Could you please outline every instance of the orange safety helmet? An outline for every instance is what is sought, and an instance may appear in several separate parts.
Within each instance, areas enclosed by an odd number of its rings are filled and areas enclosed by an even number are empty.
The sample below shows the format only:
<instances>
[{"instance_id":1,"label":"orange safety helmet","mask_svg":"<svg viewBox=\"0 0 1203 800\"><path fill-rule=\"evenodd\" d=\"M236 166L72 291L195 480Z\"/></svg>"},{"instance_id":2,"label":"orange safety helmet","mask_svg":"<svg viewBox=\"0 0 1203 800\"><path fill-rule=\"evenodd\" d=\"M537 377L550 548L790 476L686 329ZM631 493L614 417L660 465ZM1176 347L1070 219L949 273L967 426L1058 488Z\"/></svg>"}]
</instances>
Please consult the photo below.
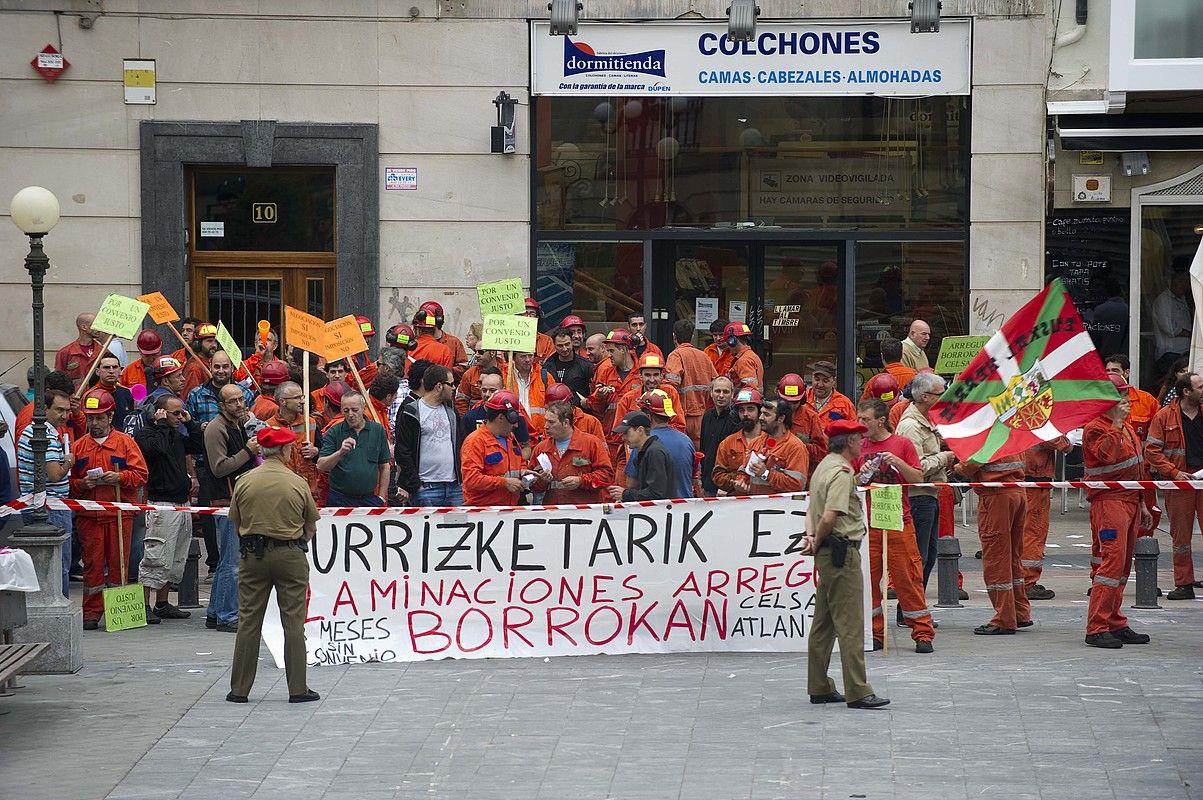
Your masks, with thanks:
<instances>
[{"instance_id":1,"label":"orange safety helmet","mask_svg":"<svg viewBox=\"0 0 1203 800\"><path fill-rule=\"evenodd\" d=\"M260 372L260 384L278 385L290 379L289 371L278 358L262 366Z\"/></svg>"},{"instance_id":2,"label":"orange safety helmet","mask_svg":"<svg viewBox=\"0 0 1203 800\"><path fill-rule=\"evenodd\" d=\"M437 301L424 301L419 308L419 311L433 316L435 320L435 325L439 328L443 327L445 320L444 308Z\"/></svg>"},{"instance_id":3,"label":"orange safety helmet","mask_svg":"<svg viewBox=\"0 0 1203 800\"><path fill-rule=\"evenodd\" d=\"M661 371L665 371L665 362L663 357L657 354L651 353L646 353L639 360L636 366L637 370L650 369L656 369Z\"/></svg>"},{"instance_id":4,"label":"orange safety helmet","mask_svg":"<svg viewBox=\"0 0 1203 800\"><path fill-rule=\"evenodd\" d=\"M162 340L159 334L152 330L147 329L140 332L137 336L135 341L138 351L144 355L158 355L162 349Z\"/></svg>"},{"instance_id":5,"label":"orange safety helmet","mask_svg":"<svg viewBox=\"0 0 1203 800\"><path fill-rule=\"evenodd\" d=\"M355 318L361 333L365 338L370 338L376 336L376 331L374 325L368 317L357 314Z\"/></svg>"},{"instance_id":6,"label":"orange safety helmet","mask_svg":"<svg viewBox=\"0 0 1203 800\"><path fill-rule=\"evenodd\" d=\"M661 390L654 390L640 396L637 402L638 408L646 413L671 418L676 415L672 400L667 393Z\"/></svg>"},{"instance_id":7,"label":"orange safety helmet","mask_svg":"<svg viewBox=\"0 0 1203 800\"><path fill-rule=\"evenodd\" d=\"M798 373L787 373L781 377L777 385L777 391L778 397L792 403L799 402L805 399L807 386L803 378Z\"/></svg>"},{"instance_id":8,"label":"orange safety helmet","mask_svg":"<svg viewBox=\"0 0 1203 800\"><path fill-rule=\"evenodd\" d=\"M627 329L618 328L610 331L605 340L605 344L612 344L628 348L634 347L633 337Z\"/></svg>"},{"instance_id":9,"label":"orange safety helmet","mask_svg":"<svg viewBox=\"0 0 1203 800\"><path fill-rule=\"evenodd\" d=\"M114 399L108 391L100 388L93 388L83 395L80 405L80 410L86 415L99 415L114 411L116 406Z\"/></svg>"},{"instance_id":10,"label":"orange safety helmet","mask_svg":"<svg viewBox=\"0 0 1203 800\"><path fill-rule=\"evenodd\" d=\"M891 407L901 400L901 388L896 378L888 372L883 372L872 376L866 385L869 395L884 402L887 406Z\"/></svg>"},{"instance_id":11,"label":"orange safety helmet","mask_svg":"<svg viewBox=\"0 0 1203 800\"><path fill-rule=\"evenodd\" d=\"M218 328L210 323L202 323L195 329L193 337L197 341L208 338L212 338L216 339L218 332Z\"/></svg>"},{"instance_id":12,"label":"orange safety helmet","mask_svg":"<svg viewBox=\"0 0 1203 800\"><path fill-rule=\"evenodd\" d=\"M418 338L414 330L410 325L402 324L396 324L389 328L386 334L386 343L390 346L409 351L416 349L418 342Z\"/></svg>"},{"instance_id":13,"label":"orange safety helmet","mask_svg":"<svg viewBox=\"0 0 1203 800\"><path fill-rule=\"evenodd\" d=\"M743 389L736 393L733 403L735 407L746 405L751 405L760 406L763 402L763 397L760 391L755 389Z\"/></svg>"}]
</instances>

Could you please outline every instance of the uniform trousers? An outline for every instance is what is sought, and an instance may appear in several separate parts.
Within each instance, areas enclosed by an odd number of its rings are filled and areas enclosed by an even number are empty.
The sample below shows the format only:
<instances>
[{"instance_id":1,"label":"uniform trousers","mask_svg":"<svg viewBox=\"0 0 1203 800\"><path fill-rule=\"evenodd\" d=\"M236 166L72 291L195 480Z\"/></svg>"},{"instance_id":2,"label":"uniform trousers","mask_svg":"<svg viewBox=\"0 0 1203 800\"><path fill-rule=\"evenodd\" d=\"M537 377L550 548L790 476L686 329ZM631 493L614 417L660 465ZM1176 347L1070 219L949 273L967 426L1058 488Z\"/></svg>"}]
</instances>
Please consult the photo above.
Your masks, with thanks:
<instances>
[{"instance_id":1,"label":"uniform trousers","mask_svg":"<svg viewBox=\"0 0 1203 800\"><path fill-rule=\"evenodd\" d=\"M302 695L308 691L306 672L307 657L304 628L309 572L309 565L306 553L281 541L272 541L260 559L252 553L242 557L238 573L239 625L236 636L231 676L231 693L243 696L248 696L256 676L263 619L271 591L275 590L284 637L284 651L286 678L290 695Z\"/></svg>"},{"instance_id":2,"label":"uniform trousers","mask_svg":"<svg viewBox=\"0 0 1203 800\"><path fill-rule=\"evenodd\" d=\"M808 691L810 695L825 695L837 690L828 673L833 647L838 638L840 647L845 699L850 703L875 693L867 680L864 649L863 575L859 550L849 546L844 565L838 568L832 564L830 546L820 547L814 558L817 576L813 621L808 642Z\"/></svg>"},{"instance_id":3,"label":"uniform trousers","mask_svg":"<svg viewBox=\"0 0 1203 800\"><path fill-rule=\"evenodd\" d=\"M1196 520L1203 526L1203 490L1183 489L1185 490L1169 490L1164 493L1166 511L1169 521L1172 548L1175 586L1183 586L1193 584L1195 580L1191 541Z\"/></svg>"},{"instance_id":4,"label":"uniform trousers","mask_svg":"<svg viewBox=\"0 0 1203 800\"><path fill-rule=\"evenodd\" d=\"M912 640L934 640L934 629L930 612L927 607L923 584L923 572L916 541L914 523L906 520L902 531L885 531L889 537L888 560L887 564L904 622L911 628ZM873 639L880 641L884 639L884 625L881 584L882 570L882 529L869 528L869 553L873 604L872 613Z\"/></svg>"},{"instance_id":5,"label":"uniform trousers","mask_svg":"<svg viewBox=\"0 0 1203 800\"><path fill-rule=\"evenodd\" d=\"M98 519L81 516L78 520L81 542L84 571L84 590L83 607L85 620L97 620L102 616L104 608L103 591L106 587L122 585L123 566L118 544L118 524L116 518ZM123 528L124 552L128 558L132 532L132 515L125 515Z\"/></svg>"},{"instance_id":6,"label":"uniform trousers","mask_svg":"<svg viewBox=\"0 0 1203 800\"><path fill-rule=\"evenodd\" d=\"M1021 561L1025 587L1031 587L1038 583L1042 574L1046 544L1049 531L1049 520L1051 497L1051 489L1026 488L1027 511L1023 532L1023 547ZM1029 478L1030 481L1045 480L1047 478Z\"/></svg>"},{"instance_id":7,"label":"uniform trousers","mask_svg":"<svg viewBox=\"0 0 1203 800\"><path fill-rule=\"evenodd\" d=\"M1026 504L1025 490L1021 488L981 489L978 513L978 527L982 550L983 577L995 614L988 624L1014 631L1018 623L1030 620L1030 604L1027 598L1023 570L1021 562Z\"/></svg>"},{"instance_id":8,"label":"uniform trousers","mask_svg":"<svg viewBox=\"0 0 1203 800\"><path fill-rule=\"evenodd\" d=\"M1090 501L1090 518L1094 547L1100 560L1093 578L1087 613L1087 634L1105 633L1127 627L1127 618L1121 611L1124 590L1131 570L1135 542L1139 528L1139 500L1100 496Z\"/></svg>"}]
</instances>

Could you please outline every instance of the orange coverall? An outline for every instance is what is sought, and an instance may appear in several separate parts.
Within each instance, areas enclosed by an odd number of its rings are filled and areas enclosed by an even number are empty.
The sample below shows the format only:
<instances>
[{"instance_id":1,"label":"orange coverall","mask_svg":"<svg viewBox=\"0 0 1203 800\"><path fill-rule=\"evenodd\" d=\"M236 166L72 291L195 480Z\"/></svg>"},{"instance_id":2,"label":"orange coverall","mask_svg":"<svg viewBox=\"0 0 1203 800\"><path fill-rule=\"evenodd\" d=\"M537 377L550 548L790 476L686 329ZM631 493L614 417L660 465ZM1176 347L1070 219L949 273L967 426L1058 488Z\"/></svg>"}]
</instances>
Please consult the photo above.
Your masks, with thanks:
<instances>
[{"instance_id":1,"label":"orange coverall","mask_svg":"<svg viewBox=\"0 0 1203 800\"><path fill-rule=\"evenodd\" d=\"M274 415L278 412L279 406L272 397L262 394L258 394L254 398L250 411L258 420L266 420Z\"/></svg>"},{"instance_id":2,"label":"orange coverall","mask_svg":"<svg viewBox=\"0 0 1203 800\"><path fill-rule=\"evenodd\" d=\"M733 358L729 349L724 347L721 351L717 343L712 343L707 346L703 352L709 357L713 364L718 375L729 375Z\"/></svg>"},{"instance_id":3,"label":"orange coverall","mask_svg":"<svg viewBox=\"0 0 1203 800\"><path fill-rule=\"evenodd\" d=\"M319 506L324 505L323 501L329 475L317 471L316 462L305 458L302 454L302 446L306 438L306 426L301 424L299 417L293 425L288 425L277 416L273 416L265 422L272 427L289 428L299 437L293 447L288 465L291 470L306 481L312 495ZM321 429L319 417L309 416L308 437L310 442L317 445Z\"/></svg>"},{"instance_id":4,"label":"orange coverall","mask_svg":"<svg viewBox=\"0 0 1203 800\"><path fill-rule=\"evenodd\" d=\"M481 401L483 397L479 388L480 374L483 367L479 365L474 365L466 370L459 379L454 401L457 412L462 416ZM497 360L494 365L500 370L503 380L503 386L507 384L507 367L505 361Z\"/></svg>"},{"instance_id":5,"label":"orange coverall","mask_svg":"<svg viewBox=\"0 0 1203 800\"><path fill-rule=\"evenodd\" d=\"M742 431L738 431L722 441L718 447L712 478L716 485L731 495L760 495L804 491L806 487L808 466L808 457L805 446L794 436L785 436L776 442L771 451L767 449L769 437L763 432L749 443ZM753 451L768 454L768 470L762 477L754 478L741 471L748 461L748 454ZM742 479L748 483L747 489L737 484L737 479Z\"/></svg>"},{"instance_id":6,"label":"orange coverall","mask_svg":"<svg viewBox=\"0 0 1203 800\"><path fill-rule=\"evenodd\" d=\"M462 486L465 504L476 506L513 506L519 503L520 495L510 492L504 485L504 477L520 478L526 467L519 444L511 434L504 448L488 427L482 426L466 436L461 447L461 462Z\"/></svg>"},{"instance_id":7,"label":"orange coverall","mask_svg":"<svg viewBox=\"0 0 1203 800\"><path fill-rule=\"evenodd\" d=\"M794 411L792 419L792 431L795 435L806 447L809 459L808 477L827 454L827 437L824 431L824 423L817 413L805 402L794 403Z\"/></svg>"},{"instance_id":8,"label":"orange coverall","mask_svg":"<svg viewBox=\"0 0 1203 800\"><path fill-rule=\"evenodd\" d=\"M718 376L713 364L706 354L689 343L683 343L673 350L666 359L666 381L679 388L682 398L682 404L685 420L685 431L697 448L700 444L701 420L710 404L709 395L711 381Z\"/></svg>"},{"instance_id":9,"label":"orange coverall","mask_svg":"<svg viewBox=\"0 0 1203 800\"><path fill-rule=\"evenodd\" d=\"M84 568L84 594L83 603L85 620L97 620L102 616L104 607L102 593L106 586L120 586L126 579L126 562L129 557L134 514L130 512L102 511L78 511L74 513L78 523ZM70 477L70 497L102 501L117 501L116 487L106 484L89 487L84 482L90 469L119 472L124 501L136 502L137 490L147 484L148 472L143 455L132 437L112 429L104 442L99 444L90 434L76 439L72 449L75 460ZM121 513L122 543L118 544L118 513Z\"/></svg>"},{"instance_id":10,"label":"orange coverall","mask_svg":"<svg viewBox=\"0 0 1203 800\"><path fill-rule=\"evenodd\" d=\"M745 347L739 354L733 357L728 374L734 384L736 393L742 389L753 389L762 390L764 383L764 372L762 360L751 347Z\"/></svg>"},{"instance_id":11,"label":"orange coverall","mask_svg":"<svg viewBox=\"0 0 1203 800\"><path fill-rule=\"evenodd\" d=\"M1195 519L1203 526L1203 490L1180 489L1166 491L1164 495L1172 545L1175 586L1192 585L1195 580L1191 541ZM1144 448L1144 456L1153 475L1161 479L1173 479L1178 473L1187 471L1185 433L1183 429L1180 402L1176 400L1157 412L1150 425Z\"/></svg>"},{"instance_id":12,"label":"orange coverall","mask_svg":"<svg viewBox=\"0 0 1203 800\"><path fill-rule=\"evenodd\" d=\"M813 388L808 390L806 402L812 407L821 419L824 428L836 419L857 420L856 406L849 398L833 388L831 395L821 408L816 401Z\"/></svg>"},{"instance_id":13,"label":"orange coverall","mask_svg":"<svg viewBox=\"0 0 1203 800\"><path fill-rule=\"evenodd\" d=\"M605 442L600 438L575 429L568 446L562 456L558 451L554 440L547 437L534 448L530 461L532 470L541 470L537 459L540 454L546 454L552 463L551 475L553 480L550 485L539 480L534 484L537 490L545 492L543 502L548 505L565 504L594 504L604 502L609 498L601 491L614 483L615 472ZM560 482L570 477L578 477L582 480L578 489L563 488Z\"/></svg>"},{"instance_id":14,"label":"orange coverall","mask_svg":"<svg viewBox=\"0 0 1203 800\"><path fill-rule=\"evenodd\" d=\"M132 388L134 385L141 384L147 388L148 392L154 388L154 383L148 379L144 362L140 358L131 363L123 369L119 383L128 388ZM187 392L183 392L182 396L187 396Z\"/></svg>"},{"instance_id":15,"label":"orange coverall","mask_svg":"<svg viewBox=\"0 0 1203 800\"><path fill-rule=\"evenodd\" d=\"M428 333L423 332L419 334L417 345L410 354L414 361L425 360L452 369L454 366L452 352L445 344L441 343ZM365 384L369 382L365 379Z\"/></svg>"},{"instance_id":16,"label":"orange coverall","mask_svg":"<svg viewBox=\"0 0 1203 800\"><path fill-rule=\"evenodd\" d=\"M442 330L438 330L436 340L443 345L450 351L453 361L452 367L455 381L460 379L467 368L468 358L465 346L459 338Z\"/></svg>"},{"instance_id":17,"label":"orange coverall","mask_svg":"<svg viewBox=\"0 0 1203 800\"><path fill-rule=\"evenodd\" d=\"M1130 575L1135 542L1139 526L1139 507L1142 499L1140 490L1088 489L1093 546L1100 561L1094 574L1087 615L1087 634L1105 633L1127 627L1127 618L1121 611L1124 588ZM1092 419L1084 428L1082 446L1086 480L1139 480L1143 478L1144 467L1139 438L1135 430L1127 424L1118 425L1104 417Z\"/></svg>"},{"instance_id":18,"label":"orange coverall","mask_svg":"<svg viewBox=\"0 0 1203 800\"><path fill-rule=\"evenodd\" d=\"M1037 584L1042 574L1045 550L1049 529L1049 519L1051 496L1051 489L1027 488L1025 492L1027 504L1027 514L1025 518L1021 564L1024 570L1025 590ZM1066 453L1073 447L1065 437L1058 438L1032 446L1024 454L1026 480L1035 481L1051 481L1054 476L1055 452Z\"/></svg>"},{"instance_id":19,"label":"orange coverall","mask_svg":"<svg viewBox=\"0 0 1203 800\"><path fill-rule=\"evenodd\" d=\"M976 488L980 501L978 511L978 530L982 549L983 579L995 613L989 624L1007 630L1015 630L1018 623L1030 620L1030 603L1027 598L1022 564L1023 532L1027 506L1025 489L1016 487ZM1025 478L1025 463L1021 452L981 465L963 463L960 470L971 481L1023 482Z\"/></svg>"},{"instance_id":20,"label":"orange coverall","mask_svg":"<svg viewBox=\"0 0 1203 800\"><path fill-rule=\"evenodd\" d=\"M616 460L622 441L621 435L613 432L616 421L615 413L620 399L631 389L641 386L641 377L638 370L633 368L622 378L611 361L608 357L598 364L593 381L593 391L584 403L601 421L602 427L605 432L612 460ZM607 395L598 390L607 386L615 390Z\"/></svg>"}]
</instances>

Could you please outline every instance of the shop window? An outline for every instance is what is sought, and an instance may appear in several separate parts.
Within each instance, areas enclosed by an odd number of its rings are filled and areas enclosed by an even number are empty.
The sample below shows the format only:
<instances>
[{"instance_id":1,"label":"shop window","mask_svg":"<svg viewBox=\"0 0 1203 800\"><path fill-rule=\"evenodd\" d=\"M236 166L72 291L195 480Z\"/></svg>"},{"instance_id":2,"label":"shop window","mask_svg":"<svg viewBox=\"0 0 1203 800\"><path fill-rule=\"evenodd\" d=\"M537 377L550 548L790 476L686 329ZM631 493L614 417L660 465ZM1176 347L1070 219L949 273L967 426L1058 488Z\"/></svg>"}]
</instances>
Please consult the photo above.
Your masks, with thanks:
<instances>
[{"instance_id":1,"label":"shop window","mask_svg":"<svg viewBox=\"0 0 1203 800\"><path fill-rule=\"evenodd\" d=\"M198 168L193 171L193 221L191 227L194 250L201 252L229 251L334 252L334 170L330 168L298 169Z\"/></svg>"},{"instance_id":2,"label":"shop window","mask_svg":"<svg viewBox=\"0 0 1203 800\"><path fill-rule=\"evenodd\" d=\"M934 365L944 336L966 335L965 301L967 268L964 242L860 242L857 247L855 343L858 368L857 385L858 394L865 380L882 369L879 344L882 338L905 338L911 322L917 318L925 320L931 328L931 338L926 350L929 362Z\"/></svg>"},{"instance_id":3,"label":"shop window","mask_svg":"<svg viewBox=\"0 0 1203 800\"><path fill-rule=\"evenodd\" d=\"M625 326L629 313L644 311L643 275L643 242L576 242L554 241L539 243L536 250L536 297L541 305L544 331L554 328L564 316L574 313L582 318L589 334L606 332L615 326Z\"/></svg>"},{"instance_id":4,"label":"shop window","mask_svg":"<svg viewBox=\"0 0 1203 800\"><path fill-rule=\"evenodd\" d=\"M1141 213L1140 302L1140 386L1147 391L1157 392L1167 374L1173 371L1177 363L1189 355L1192 323L1199 310L1194 307L1188 270L1199 245L1199 234L1196 230L1203 220L1200 206L1143 206Z\"/></svg>"},{"instance_id":5,"label":"shop window","mask_svg":"<svg viewBox=\"0 0 1203 800\"><path fill-rule=\"evenodd\" d=\"M582 98L545 96L536 98L536 221L544 230L632 230L743 226L801 228L964 228L967 202L968 98L951 96L900 100L874 97L746 97Z\"/></svg>"}]
</instances>

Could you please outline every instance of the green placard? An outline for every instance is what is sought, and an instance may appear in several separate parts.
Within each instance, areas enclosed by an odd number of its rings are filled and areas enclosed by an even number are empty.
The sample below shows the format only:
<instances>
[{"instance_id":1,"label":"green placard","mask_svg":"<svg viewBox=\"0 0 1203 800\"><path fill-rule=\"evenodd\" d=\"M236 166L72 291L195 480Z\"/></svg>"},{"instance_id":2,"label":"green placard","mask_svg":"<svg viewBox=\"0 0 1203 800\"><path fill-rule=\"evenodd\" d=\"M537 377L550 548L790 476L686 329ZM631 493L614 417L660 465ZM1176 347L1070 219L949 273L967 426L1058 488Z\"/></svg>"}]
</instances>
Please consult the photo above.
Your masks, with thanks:
<instances>
[{"instance_id":1,"label":"green placard","mask_svg":"<svg viewBox=\"0 0 1203 800\"><path fill-rule=\"evenodd\" d=\"M870 490L870 527L886 530L903 530L902 495L902 487L896 485L874 488Z\"/></svg>"},{"instance_id":2,"label":"green placard","mask_svg":"<svg viewBox=\"0 0 1203 800\"><path fill-rule=\"evenodd\" d=\"M484 318L480 349L491 350L511 351L523 353L533 353L535 349L538 320L532 317L505 315L491 315Z\"/></svg>"},{"instance_id":3,"label":"green placard","mask_svg":"<svg viewBox=\"0 0 1203 800\"><path fill-rule=\"evenodd\" d=\"M224 322L219 321L216 339L219 345L228 355L235 370L240 368L243 360L241 351L238 345L224 325Z\"/></svg>"},{"instance_id":4,"label":"green placard","mask_svg":"<svg viewBox=\"0 0 1203 800\"><path fill-rule=\"evenodd\" d=\"M504 315L523 314L525 310L525 292L520 278L513 278L479 285L477 290L482 319L491 315Z\"/></svg>"},{"instance_id":5,"label":"green placard","mask_svg":"<svg viewBox=\"0 0 1203 800\"><path fill-rule=\"evenodd\" d=\"M97 313L91 327L96 330L124 339L133 339L138 335L144 318L150 308L149 304L140 301L136 299L115 294L109 294Z\"/></svg>"},{"instance_id":6,"label":"green placard","mask_svg":"<svg viewBox=\"0 0 1203 800\"><path fill-rule=\"evenodd\" d=\"M942 375L957 375L967 367L972 360L982 349L989 340L990 336L950 336L943 339L935 367L935 372Z\"/></svg>"},{"instance_id":7,"label":"green placard","mask_svg":"<svg viewBox=\"0 0 1203 800\"><path fill-rule=\"evenodd\" d=\"M144 590L141 584L128 585L103 589L103 595L105 622L105 630L111 632L146 626Z\"/></svg>"}]
</instances>

